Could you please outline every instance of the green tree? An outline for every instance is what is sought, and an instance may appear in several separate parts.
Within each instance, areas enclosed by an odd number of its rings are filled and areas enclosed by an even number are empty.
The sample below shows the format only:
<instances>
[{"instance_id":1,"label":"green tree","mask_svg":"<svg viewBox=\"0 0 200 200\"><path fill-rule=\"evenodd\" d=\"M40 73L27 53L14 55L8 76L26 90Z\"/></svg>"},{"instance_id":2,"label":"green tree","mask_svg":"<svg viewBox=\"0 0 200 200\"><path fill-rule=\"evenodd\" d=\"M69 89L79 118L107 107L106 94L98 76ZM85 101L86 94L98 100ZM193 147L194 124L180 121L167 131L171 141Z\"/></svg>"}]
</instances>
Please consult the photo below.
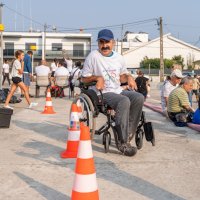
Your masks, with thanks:
<instances>
[{"instance_id":1,"label":"green tree","mask_svg":"<svg viewBox=\"0 0 200 200\"><path fill-rule=\"evenodd\" d=\"M160 67L160 59L158 58L153 58L143 57L145 58L141 61L140 66L141 68L148 69L150 64L151 68L152 69L159 69ZM164 59L164 64L165 68L169 68L173 65L173 61L170 59Z\"/></svg>"},{"instance_id":2,"label":"green tree","mask_svg":"<svg viewBox=\"0 0 200 200\"><path fill-rule=\"evenodd\" d=\"M182 66L183 69L184 65L184 58L180 55L172 57L172 60L174 64L177 64Z\"/></svg>"}]
</instances>

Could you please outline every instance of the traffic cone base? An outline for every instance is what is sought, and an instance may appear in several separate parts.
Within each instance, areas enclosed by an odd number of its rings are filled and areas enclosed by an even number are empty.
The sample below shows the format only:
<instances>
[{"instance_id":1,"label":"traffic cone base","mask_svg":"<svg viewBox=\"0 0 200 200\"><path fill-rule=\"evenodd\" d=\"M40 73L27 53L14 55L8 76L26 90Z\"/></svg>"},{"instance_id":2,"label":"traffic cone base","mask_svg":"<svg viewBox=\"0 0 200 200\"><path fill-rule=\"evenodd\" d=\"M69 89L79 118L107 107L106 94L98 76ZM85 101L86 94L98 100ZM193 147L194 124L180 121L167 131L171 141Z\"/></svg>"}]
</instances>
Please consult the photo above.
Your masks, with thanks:
<instances>
[{"instance_id":1,"label":"traffic cone base","mask_svg":"<svg viewBox=\"0 0 200 200\"><path fill-rule=\"evenodd\" d=\"M60 153L60 157L64 159L67 158L76 158L77 156L77 152L72 152L64 151Z\"/></svg>"},{"instance_id":2,"label":"traffic cone base","mask_svg":"<svg viewBox=\"0 0 200 200\"><path fill-rule=\"evenodd\" d=\"M44 114L55 114L57 112L54 112L53 107L45 106L45 108L43 112L41 113Z\"/></svg>"},{"instance_id":3,"label":"traffic cone base","mask_svg":"<svg viewBox=\"0 0 200 200\"><path fill-rule=\"evenodd\" d=\"M98 190L95 190L97 191L86 193L82 193L74 191L72 191L72 195L71 200L98 200L99 198Z\"/></svg>"},{"instance_id":4,"label":"traffic cone base","mask_svg":"<svg viewBox=\"0 0 200 200\"><path fill-rule=\"evenodd\" d=\"M63 158L75 158L77 157L78 149L80 134L80 130L78 131L73 131L73 129L68 129L68 139L67 146L65 151L61 152L60 157Z\"/></svg>"},{"instance_id":5,"label":"traffic cone base","mask_svg":"<svg viewBox=\"0 0 200 200\"><path fill-rule=\"evenodd\" d=\"M49 87L48 89L46 98L46 102L44 110L42 113L43 114L54 114L57 112L54 112L52 102L51 95Z\"/></svg>"}]
</instances>

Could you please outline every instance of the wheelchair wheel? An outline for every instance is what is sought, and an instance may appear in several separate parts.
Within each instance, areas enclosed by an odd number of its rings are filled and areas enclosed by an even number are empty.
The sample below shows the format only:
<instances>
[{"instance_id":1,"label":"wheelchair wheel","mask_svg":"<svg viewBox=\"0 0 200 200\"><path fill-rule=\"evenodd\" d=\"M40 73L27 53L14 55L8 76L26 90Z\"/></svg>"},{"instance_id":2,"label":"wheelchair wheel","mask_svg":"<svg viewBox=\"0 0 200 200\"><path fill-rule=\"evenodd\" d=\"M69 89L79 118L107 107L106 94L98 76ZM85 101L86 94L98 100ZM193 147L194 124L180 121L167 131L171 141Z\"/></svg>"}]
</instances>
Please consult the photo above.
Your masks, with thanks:
<instances>
[{"instance_id":1,"label":"wheelchair wheel","mask_svg":"<svg viewBox=\"0 0 200 200\"><path fill-rule=\"evenodd\" d=\"M105 132L103 135L103 143L105 151L106 154L109 150L109 146L111 142L111 136L109 132Z\"/></svg>"},{"instance_id":2,"label":"wheelchair wheel","mask_svg":"<svg viewBox=\"0 0 200 200\"><path fill-rule=\"evenodd\" d=\"M74 99L73 103L75 103L79 105L81 107L82 113L80 113L80 122L82 122L90 128L91 139L93 138L95 131L96 123L96 119L92 116L94 116L94 107L92 102L89 97L85 94L82 93Z\"/></svg>"},{"instance_id":3,"label":"wheelchair wheel","mask_svg":"<svg viewBox=\"0 0 200 200\"><path fill-rule=\"evenodd\" d=\"M135 142L138 150L142 148L143 146L143 139L144 131L141 129L139 129L136 133L135 138Z\"/></svg>"}]
</instances>

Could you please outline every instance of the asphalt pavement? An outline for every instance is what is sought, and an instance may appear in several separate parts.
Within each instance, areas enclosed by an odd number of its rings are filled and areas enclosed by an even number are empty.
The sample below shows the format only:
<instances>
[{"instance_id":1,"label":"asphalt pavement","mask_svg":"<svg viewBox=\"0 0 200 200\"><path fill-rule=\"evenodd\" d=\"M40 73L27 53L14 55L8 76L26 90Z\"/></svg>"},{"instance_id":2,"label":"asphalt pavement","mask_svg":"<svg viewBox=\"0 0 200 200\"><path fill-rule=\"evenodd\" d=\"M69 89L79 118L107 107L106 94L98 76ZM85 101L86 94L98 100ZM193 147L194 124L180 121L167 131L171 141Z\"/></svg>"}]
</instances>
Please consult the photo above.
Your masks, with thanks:
<instances>
[{"instance_id":1,"label":"asphalt pavement","mask_svg":"<svg viewBox=\"0 0 200 200\"><path fill-rule=\"evenodd\" d=\"M176 127L167 119L161 115L148 109L144 108L147 120L153 122L156 138L156 146L152 147L150 143L144 141L144 147L133 157L128 157L124 156L116 150L114 140L112 142L110 152L106 154L102 144L102 136L95 136L92 143L96 169L99 194L101 200L145 200L149 199L164 200L174 199L179 200L187 199L190 200L198 200L200 196L200 134L197 132L186 127ZM22 103L13 105L14 109L11 124L9 129L0 129L0 199L5 200L25 200L29 199L38 200L70 200L74 177L75 159L69 159L65 160L61 159L59 155L61 151L65 149L67 137L67 125L69 125L69 113L71 101L68 97L62 98L53 98L53 107L57 114L51 115L45 115L41 114L45 105L45 96L33 100L39 103L38 107L31 109L26 109L27 105L24 99ZM151 97L147 101L151 102L155 101L159 104L159 93L158 89L152 89ZM97 122L98 128L105 120L105 116L99 115Z\"/></svg>"}]
</instances>

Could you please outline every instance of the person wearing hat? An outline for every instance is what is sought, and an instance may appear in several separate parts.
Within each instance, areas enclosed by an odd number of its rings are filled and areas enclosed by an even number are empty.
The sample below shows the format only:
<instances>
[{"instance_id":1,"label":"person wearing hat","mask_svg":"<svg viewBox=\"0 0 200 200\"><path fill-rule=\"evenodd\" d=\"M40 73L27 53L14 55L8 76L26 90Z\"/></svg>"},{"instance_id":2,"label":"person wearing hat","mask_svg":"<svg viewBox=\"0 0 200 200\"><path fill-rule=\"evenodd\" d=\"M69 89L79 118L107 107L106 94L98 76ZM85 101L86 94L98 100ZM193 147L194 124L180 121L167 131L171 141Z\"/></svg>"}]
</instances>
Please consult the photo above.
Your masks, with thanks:
<instances>
[{"instance_id":1,"label":"person wearing hat","mask_svg":"<svg viewBox=\"0 0 200 200\"><path fill-rule=\"evenodd\" d=\"M167 116L167 110L168 98L170 94L178 85L183 77L182 72L178 69L174 69L176 70L173 70L170 76L170 79L164 82L164 83L161 89L161 104L163 113Z\"/></svg>"},{"instance_id":2,"label":"person wearing hat","mask_svg":"<svg viewBox=\"0 0 200 200\"><path fill-rule=\"evenodd\" d=\"M184 77L181 81L180 85L170 93L168 100L167 109L169 118L174 122L176 123L174 124L179 126L178 122L179 123L185 123L180 126L186 125L189 119L188 117L190 113L194 113L194 109L190 106L189 98L188 97L188 93L191 92L193 84L193 81L191 77Z\"/></svg>"},{"instance_id":3,"label":"person wearing hat","mask_svg":"<svg viewBox=\"0 0 200 200\"><path fill-rule=\"evenodd\" d=\"M115 43L114 36L111 30L105 29L99 31L97 40L98 44L98 49L91 52L86 59L82 71L82 81L86 83L92 82L96 81L96 86L91 86L90 89L93 89L99 96L99 90L102 91L105 103L115 110L116 114L116 120L117 134L118 134L121 139L118 148L124 155L129 156L133 156L137 153L137 148L130 145L130 141L135 134L141 116L144 99L143 95L134 91L137 87L134 79L128 72L123 56L119 54L113 50ZM127 81L129 90L123 90L120 84L122 79Z\"/></svg>"}]
</instances>

